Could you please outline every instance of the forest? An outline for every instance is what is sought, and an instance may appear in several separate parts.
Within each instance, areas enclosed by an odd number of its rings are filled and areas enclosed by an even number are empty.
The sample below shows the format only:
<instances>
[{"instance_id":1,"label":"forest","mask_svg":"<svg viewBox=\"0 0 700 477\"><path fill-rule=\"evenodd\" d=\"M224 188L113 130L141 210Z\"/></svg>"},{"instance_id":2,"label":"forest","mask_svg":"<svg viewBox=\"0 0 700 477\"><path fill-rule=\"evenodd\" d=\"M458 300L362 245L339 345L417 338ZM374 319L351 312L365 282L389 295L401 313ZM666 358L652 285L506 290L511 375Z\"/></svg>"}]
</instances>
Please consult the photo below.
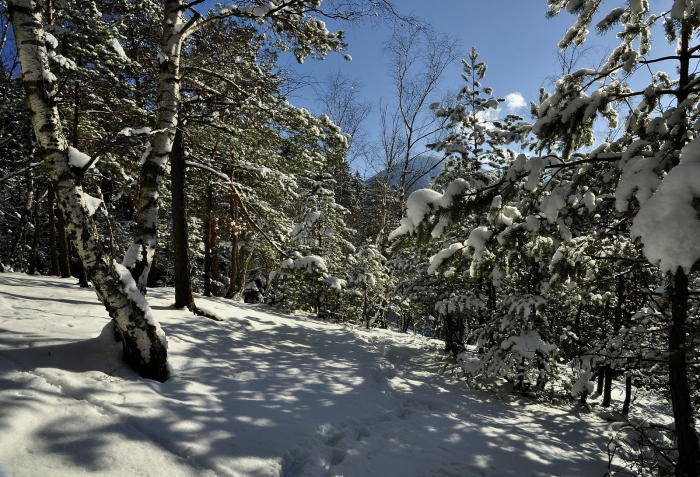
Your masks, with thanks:
<instances>
[{"instance_id":1,"label":"forest","mask_svg":"<svg viewBox=\"0 0 700 477\"><path fill-rule=\"evenodd\" d=\"M558 45L564 59L575 57L591 31L614 38L615 46L600 62L564 61L551 89L542 88L527 117L493 114L505 100L488 87L487 64L473 47L462 59L452 40L400 12L401 3L384 0L236 0L216 4L202 0L3 0L0 4L0 272L75 278L84 289L90 287L109 315L126 364L143 378L164 382L169 379L168 328L160 325L149 303L160 287L174 287L174 307L208 319L219 319L198 297L264 304L278 311L304 313L329 323L441 339L444 368L472 389L490 391L504 382L526 399L619 410L618 451L628 462L628 475L700 475L700 443L696 428L700 398L700 132L700 5L691 0L617 0L614 7L599 0L548 0L537 6L551 16L570 15L571 27ZM361 126L373 106L358 98L351 78L336 74L317 91L326 114L316 115L288 100L299 79L280 66L280 58L291 54L298 62L346 51L344 31L329 31L326 21L362 22L378 18L396 31L385 49L398 104L381 106L381 136L371 144ZM626 420L638 390L650 391L670 407L672 426ZM454 95L440 95L438 85L448 65L462 61L462 86ZM671 44L675 53L658 55L652 44ZM362 175L356 166L371 160L375 173ZM613 401L615 382L623 389L622 403Z\"/></svg>"}]
</instances>

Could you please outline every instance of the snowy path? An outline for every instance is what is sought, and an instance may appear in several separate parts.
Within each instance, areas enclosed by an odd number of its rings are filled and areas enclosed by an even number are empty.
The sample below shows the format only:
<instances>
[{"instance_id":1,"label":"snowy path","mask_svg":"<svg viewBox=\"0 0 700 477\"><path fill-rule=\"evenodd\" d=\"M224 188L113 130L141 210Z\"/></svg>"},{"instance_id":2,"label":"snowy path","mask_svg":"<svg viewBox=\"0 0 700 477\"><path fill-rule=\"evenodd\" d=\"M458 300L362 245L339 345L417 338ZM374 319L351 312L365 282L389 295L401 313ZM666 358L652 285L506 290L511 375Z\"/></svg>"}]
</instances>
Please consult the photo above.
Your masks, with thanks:
<instances>
[{"instance_id":1,"label":"snowy path","mask_svg":"<svg viewBox=\"0 0 700 477\"><path fill-rule=\"evenodd\" d=\"M266 307L199 298L200 305L226 319L220 323L171 309L172 290L152 290L148 298L168 337L173 376L164 384L140 379L120 364L118 347L103 329L109 320L91 290L78 289L73 280L0 273L0 476L148 475L172 477L194 475L303 477L307 476L597 476L605 473L606 428L602 422L584 422L573 412L502 404L436 374L439 364L423 339L380 330L368 332L277 313Z\"/></svg>"}]
</instances>

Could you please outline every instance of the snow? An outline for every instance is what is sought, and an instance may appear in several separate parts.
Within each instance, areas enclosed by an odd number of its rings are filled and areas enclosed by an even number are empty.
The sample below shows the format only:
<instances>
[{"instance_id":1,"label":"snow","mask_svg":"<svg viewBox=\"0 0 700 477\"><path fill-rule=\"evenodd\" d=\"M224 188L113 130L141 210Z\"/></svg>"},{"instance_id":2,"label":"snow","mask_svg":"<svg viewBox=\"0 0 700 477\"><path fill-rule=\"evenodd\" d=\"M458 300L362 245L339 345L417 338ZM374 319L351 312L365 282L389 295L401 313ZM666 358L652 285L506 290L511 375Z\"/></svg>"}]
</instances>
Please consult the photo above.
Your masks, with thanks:
<instances>
[{"instance_id":1,"label":"snow","mask_svg":"<svg viewBox=\"0 0 700 477\"><path fill-rule=\"evenodd\" d=\"M281 262L281 268L292 269L305 269L310 272L316 269L322 272L327 272L327 267L325 261L321 257L314 255L308 255L302 257L288 258Z\"/></svg>"},{"instance_id":2,"label":"snow","mask_svg":"<svg viewBox=\"0 0 700 477\"><path fill-rule=\"evenodd\" d=\"M684 147L681 152L681 162L664 177L654 194L642 205L633 222L630 232L632 238L640 237L644 246L643 250L646 257L651 263L658 266L662 272L675 272L680 266L687 274L700 256L700 222L694 204L700 197L700 139L696 139Z\"/></svg>"},{"instance_id":3,"label":"snow","mask_svg":"<svg viewBox=\"0 0 700 477\"><path fill-rule=\"evenodd\" d=\"M523 154L519 154L511 166L508 170L506 176L506 180L510 181L515 180L517 176L517 172L523 170L527 161L527 157Z\"/></svg>"},{"instance_id":4,"label":"snow","mask_svg":"<svg viewBox=\"0 0 700 477\"><path fill-rule=\"evenodd\" d=\"M133 268L140 259L142 254L143 249L146 248L147 252L147 260L152 263L152 259L155 252L155 249L152 247L148 247L138 243L132 243L125 253L123 258L122 265L127 268Z\"/></svg>"},{"instance_id":5,"label":"snow","mask_svg":"<svg viewBox=\"0 0 700 477\"><path fill-rule=\"evenodd\" d=\"M450 257L459 250L464 249L464 244L457 242L459 243L454 243L449 247L440 251L429 259L429 266L427 270L427 274L433 274L439 268L443 261Z\"/></svg>"},{"instance_id":6,"label":"snow","mask_svg":"<svg viewBox=\"0 0 700 477\"><path fill-rule=\"evenodd\" d=\"M520 211L516 207L510 206L503 206L499 211L496 217L496 222L501 223L508 227L512 225L515 220L521 218Z\"/></svg>"},{"instance_id":7,"label":"snow","mask_svg":"<svg viewBox=\"0 0 700 477\"><path fill-rule=\"evenodd\" d=\"M48 54L52 61L56 62L63 68L70 70L75 70L77 67L74 61L63 56L55 53L52 49Z\"/></svg>"},{"instance_id":8,"label":"snow","mask_svg":"<svg viewBox=\"0 0 700 477\"><path fill-rule=\"evenodd\" d=\"M501 343L501 348L510 350L511 352L516 353L525 358L532 359L537 351L541 351L545 354L557 348L556 346L545 343L541 338L538 332L534 330L527 331L524 331L517 335L509 337Z\"/></svg>"},{"instance_id":9,"label":"snow","mask_svg":"<svg viewBox=\"0 0 700 477\"><path fill-rule=\"evenodd\" d=\"M526 227L529 231L533 232L537 232L539 230L540 226L540 221L537 216L533 215L529 215L526 219Z\"/></svg>"},{"instance_id":10,"label":"snow","mask_svg":"<svg viewBox=\"0 0 700 477\"><path fill-rule=\"evenodd\" d=\"M146 143L146 146L144 151L142 154L140 161L140 165L143 165L151 153L153 149L151 142L150 141Z\"/></svg>"},{"instance_id":11,"label":"snow","mask_svg":"<svg viewBox=\"0 0 700 477\"><path fill-rule=\"evenodd\" d=\"M257 18L261 18L268 14L272 10L277 7L274 2L270 2L266 5L262 6L256 6L250 5L240 9L241 12L252 15L252 16Z\"/></svg>"},{"instance_id":12,"label":"snow","mask_svg":"<svg viewBox=\"0 0 700 477\"><path fill-rule=\"evenodd\" d=\"M629 203L629 198L633 193L641 206L651 197L653 193L659 186L661 180L656 170L660 166L661 159L656 157L646 157L638 156L625 163L620 181L615 191L616 207L619 212L623 212L627 210Z\"/></svg>"},{"instance_id":13,"label":"snow","mask_svg":"<svg viewBox=\"0 0 700 477\"><path fill-rule=\"evenodd\" d=\"M59 45L58 41L51 33L47 32L45 32L45 41L50 45L51 49L57 49Z\"/></svg>"},{"instance_id":14,"label":"snow","mask_svg":"<svg viewBox=\"0 0 700 477\"><path fill-rule=\"evenodd\" d=\"M150 127L143 127L135 129L127 127L122 129L118 134L124 136L129 137L133 135L147 135L151 134L152 130Z\"/></svg>"},{"instance_id":15,"label":"snow","mask_svg":"<svg viewBox=\"0 0 700 477\"><path fill-rule=\"evenodd\" d=\"M167 339L158 321L154 316L150 307L144 295L139 291L130 271L114 259L113 263L119 275L120 281L122 282L124 290L132 301L144 312L144 317L147 323L154 327L157 335L160 339L163 346L167 349ZM144 343L140 347L142 354L147 363L150 358L150 344Z\"/></svg>"},{"instance_id":16,"label":"snow","mask_svg":"<svg viewBox=\"0 0 700 477\"><path fill-rule=\"evenodd\" d=\"M330 286L332 288L340 291L341 290L347 286L347 281L339 278L328 275L324 277L324 282Z\"/></svg>"},{"instance_id":17,"label":"snow","mask_svg":"<svg viewBox=\"0 0 700 477\"><path fill-rule=\"evenodd\" d=\"M547 160L538 157L534 158L531 158L528 162L524 164L524 169L526 172L530 172L524 184L524 188L529 191L534 191L537 187L539 183L541 171L547 164Z\"/></svg>"},{"instance_id":18,"label":"snow","mask_svg":"<svg viewBox=\"0 0 700 477\"><path fill-rule=\"evenodd\" d=\"M453 203L454 199L457 195L461 194L468 188L469 184L466 180L460 178L451 182L440 199L438 205L445 208L450 207Z\"/></svg>"},{"instance_id":19,"label":"snow","mask_svg":"<svg viewBox=\"0 0 700 477\"><path fill-rule=\"evenodd\" d=\"M317 211L313 211L315 212L312 212L306 216L305 221L306 225L311 226L315 222L321 217L321 212Z\"/></svg>"},{"instance_id":20,"label":"snow","mask_svg":"<svg viewBox=\"0 0 700 477\"><path fill-rule=\"evenodd\" d=\"M482 261L485 250L486 242L491 238L493 231L484 226L480 226L471 231L465 245L472 247L474 250L474 257L477 262Z\"/></svg>"},{"instance_id":21,"label":"snow","mask_svg":"<svg viewBox=\"0 0 700 477\"><path fill-rule=\"evenodd\" d=\"M406 216L400 220L400 226L389 234L389 240L391 241L402 235L413 233L431 209L431 205L443 195L438 192L428 189L419 189L411 194L407 200L407 207Z\"/></svg>"},{"instance_id":22,"label":"snow","mask_svg":"<svg viewBox=\"0 0 700 477\"><path fill-rule=\"evenodd\" d=\"M56 82L57 80L56 76L50 71L48 70L42 69L41 73L42 79L50 83Z\"/></svg>"},{"instance_id":23,"label":"snow","mask_svg":"<svg viewBox=\"0 0 700 477\"><path fill-rule=\"evenodd\" d=\"M560 210L566 207L566 201L564 197L565 188L561 187L557 187L552 191L550 195L543 198L542 200L540 209L550 223L556 223Z\"/></svg>"},{"instance_id":24,"label":"snow","mask_svg":"<svg viewBox=\"0 0 700 477\"><path fill-rule=\"evenodd\" d=\"M431 236L434 238L440 238L443 233L446 227L450 225L451 221L450 217L447 215L442 215L436 224L431 232Z\"/></svg>"},{"instance_id":25,"label":"snow","mask_svg":"<svg viewBox=\"0 0 700 477\"><path fill-rule=\"evenodd\" d=\"M416 229L433 208L447 208L453 205L454 198L462 193L468 188L469 184L465 179L457 179L451 182L443 193L430 189L419 189L413 192L408 198L406 204L406 217L402 218L399 227L391 232L389 236L390 241L402 235L414 233ZM433 237L439 237L444 229L449 223L448 218L445 216L432 232Z\"/></svg>"},{"instance_id":26,"label":"snow","mask_svg":"<svg viewBox=\"0 0 700 477\"><path fill-rule=\"evenodd\" d=\"M86 193L83 194L85 200L88 211L88 215L90 216L94 215L102 203L102 200L97 198L93 197Z\"/></svg>"},{"instance_id":27,"label":"snow","mask_svg":"<svg viewBox=\"0 0 700 477\"><path fill-rule=\"evenodd\" d=\"M584 393L588 395L592 394L595 386L595 383L591 381L592 372L586 371L581 373L578 380L576 381L572 387L571 392L573 396L578 396Z\"/></svg>"},{"instance_id":28,"label":"snow","mask_svg":"<svg viewBox=\"0 0 700 477\"><path fill-rule=\"evenodd\" d=\"M69 146L68 149L68 161L71 167L75 167L81 169L85 167L90 161L90 156L86 154L81 152L77 149L73 147Z\"/></svg>"},{"instance_id":29,"label":"snow","mask_svg":"<svg viewBox=\"0 0 700 477\"><path fill-rule=\"evenodd\" d=\"M3 273L0 282L0 476L100 476L147 475L155 477L192 476L427 476L535 476L580 477L605 474L607 463L605 448L611 434L608 422L567 404L554 407L505 394L506 403L497 401L490 394L468 390L462 381L438 374L444 363L438 350L442 342L385 330L352 329L299 316L286 315L262 305L250 305L218 298L195 297L199 306L219 316L218 322L173 309L173 289L151 289L148 296L153 312L168 334L172 377L164 384L140 378L122 364L119 344L113 341L110 320L91 290L78 288L72 279Z\"/></svg>"},{"instance_id":30,"label":"snow","mask_svg":"<svg viewBox=\"0 0 700 477\"><path fill-rule=\"evenodd\" d=\"M596 197L594 193L590 190L586 191L583 197L583 202L589 211L592 212L595 210L597 204L596 201Z\"/></svg>"},{"instance_id":31,"label":"snow","mask_svg":"<svg viewBox=\"0 0 700 477\"><path fill-rule=\"evenodd\" d=\"M126 54L118 40L114 38L108 40L108 43L111 48L116 52L120 59L126 62L130 62L130 60Z\"/></svg>"},{"instance_id":32,"label":"snow","mask_svg":"<svg viewBox=\"0 0 700 477\"><path fill-rule=\"evenodd\" d=\"M674 2L671 11L671 17L677 20L681 20L685 18L689 18L691 14L692 2L687 2L687 0L674 0Z\"/></svg>"}]
</instances>

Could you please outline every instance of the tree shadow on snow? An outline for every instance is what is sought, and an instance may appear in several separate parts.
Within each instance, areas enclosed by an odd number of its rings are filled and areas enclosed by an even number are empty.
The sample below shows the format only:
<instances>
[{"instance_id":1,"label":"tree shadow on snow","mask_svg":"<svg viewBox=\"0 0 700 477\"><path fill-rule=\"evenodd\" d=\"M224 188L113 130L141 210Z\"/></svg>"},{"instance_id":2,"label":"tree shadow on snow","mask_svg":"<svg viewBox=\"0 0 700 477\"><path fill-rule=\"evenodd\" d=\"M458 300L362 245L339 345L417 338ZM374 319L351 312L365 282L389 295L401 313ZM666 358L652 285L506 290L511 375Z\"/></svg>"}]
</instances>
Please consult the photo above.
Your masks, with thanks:
<instances>
[{"instance_id":1,"label":"tree shadow on snow","mask_svg":"<svg viewBox=\"0 0 700 477\"><path fill-rule=\"evenodd\" d=\"M247 475L270 475L270 464L282 475L319 474L337 465L337 474L358 475L368 467L354 467L370 460L377 475L392 475L409 461L426 461L443 475L465 475L498 471L500 475L595 475L604 473L606 461L600 446L590 445L588 425L565 412L555 415L492 402L487 395L464 390L464 386L436 375L437 368L410 370L411 354L397 348L374 346L346 329L287 315L256 305L224 303L237 309L230 320L219 322L199 317L161 320L170 344L171 377L165 384L141 379L128 370L120 369L119 346L111 342L105 330L97 339L22 347L0 333L0 356L55 383L60 391L33 389L36 394L57 392L90 404L101 413L117 419L95 426L83 436L64 417L50 422L35 431L48 450L62 456L77 467L91 471L107 468L106 457L116 437L131 442L150 440L192 468L226 472L245 462ZM27 405L21 399L1 400L0 420ZM43 368L56 368L76 379L44 376ZM149 299L167 299L167 292L149 292ZM252 323L252 327L241 326L241 316ZM92 372L90 381L75 375ZM426 475L418 468L408 475Z\"/></svg>"}]
</instances>

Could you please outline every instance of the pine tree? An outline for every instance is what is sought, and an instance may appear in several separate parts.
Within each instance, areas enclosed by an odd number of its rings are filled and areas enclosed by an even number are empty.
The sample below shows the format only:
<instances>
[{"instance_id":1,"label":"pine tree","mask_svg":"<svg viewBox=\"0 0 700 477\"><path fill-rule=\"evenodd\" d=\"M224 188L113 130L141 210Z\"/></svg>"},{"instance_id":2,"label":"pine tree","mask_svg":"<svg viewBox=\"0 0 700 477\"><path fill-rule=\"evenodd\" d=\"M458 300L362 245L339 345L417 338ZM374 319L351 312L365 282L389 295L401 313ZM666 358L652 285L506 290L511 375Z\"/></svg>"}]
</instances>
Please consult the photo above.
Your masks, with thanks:
<instances>
[{"instance_id":1,"label":"pine tree","mask_svg":"<svg viewBox=\"0 0 700 477\"><path fill-rule=\"evenodd\" d=\"M641 240L645 257L665 274L668 321L668 344L669 386L678 443L678 460L675 466L675 475L699 475L700 448L695 431L691 395L694 391L689 382L689 363L696 352L690 333L695 328L688 288L695 278L695 263L700 256L695 239L699 224L694 199L700 195L686 179L693 174L697 154L694 127L698 113L693 54L698 46L694 44L700 19L697 9L684 1L665 2L666 9L658 14L652 13L649 1L639 1L613 9L595 27L602 34L619 24L622 31L617 35L620 41L601 70L583 69L559 79L555 93L543 101L537 111L539 118L533 129L540 138L540 149L563 139L565 157L574 148L589 142L594 119L598 113L614 126L617 118L611 103L630 104L621 138L598 148L590 156L590 162L616 161L622 173L616 188L617 212L626 214L621 225L629 228L630 238ZM600 1L569 2L550 0L550 15L555 15L565 8L577 17L577 21L560 43L560 48L583 43L593 16L600 8ZM676 45L676 54L664 58L675 63L677 74L676 78L655 69L661 58L652 56L651 27L658 22L663 23L667 40ZM648 86L636 90L629 87L628 76L642 77L648 73Z\"/></svg>"}]
</instances>

